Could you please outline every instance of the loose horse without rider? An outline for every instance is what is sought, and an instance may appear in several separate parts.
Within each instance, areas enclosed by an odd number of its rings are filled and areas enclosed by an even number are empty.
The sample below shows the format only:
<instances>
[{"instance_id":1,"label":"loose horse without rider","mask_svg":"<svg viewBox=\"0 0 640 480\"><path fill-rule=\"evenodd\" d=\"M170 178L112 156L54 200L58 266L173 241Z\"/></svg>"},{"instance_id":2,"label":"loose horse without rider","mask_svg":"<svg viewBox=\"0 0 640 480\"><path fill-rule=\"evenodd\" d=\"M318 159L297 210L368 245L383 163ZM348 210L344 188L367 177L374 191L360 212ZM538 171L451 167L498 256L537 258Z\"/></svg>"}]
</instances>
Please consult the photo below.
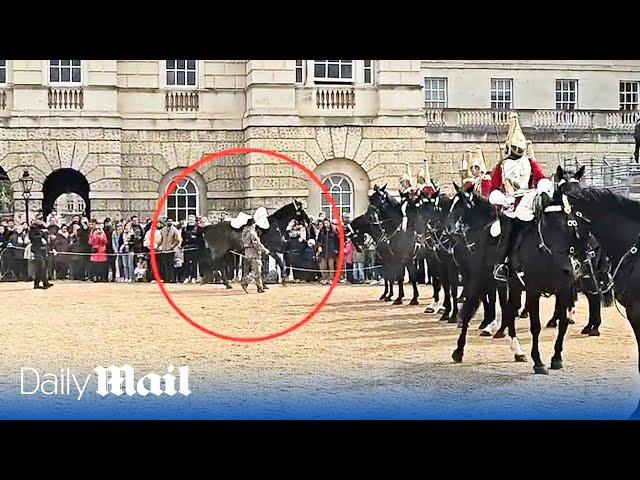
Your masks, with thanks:
<instances>
[{"instance_id":1,"label":"loose horse without rider","mask_svg":"<svg viewBox=\"0 0 640 480\"><path fill-rule=\"evenodd\" d=\"M210 259L209 263L214 272L219 272L226 287L231 288L229 281L229 261L235 262L236 254L242 251L241 228L234 228L230 221L224 221L204 227L203 234ZM263 245L269 250L271 256L276 262L282 273L284 270L284 265L277 253L284 253L286 243L282 234L291 220L295 219L308 226L310 222L307 214L298 200L294 199L293 201L285 205L267 217L268 228L257 228ZM285 282L284 274L281 283Z\"/></svg>"}]
</instances>

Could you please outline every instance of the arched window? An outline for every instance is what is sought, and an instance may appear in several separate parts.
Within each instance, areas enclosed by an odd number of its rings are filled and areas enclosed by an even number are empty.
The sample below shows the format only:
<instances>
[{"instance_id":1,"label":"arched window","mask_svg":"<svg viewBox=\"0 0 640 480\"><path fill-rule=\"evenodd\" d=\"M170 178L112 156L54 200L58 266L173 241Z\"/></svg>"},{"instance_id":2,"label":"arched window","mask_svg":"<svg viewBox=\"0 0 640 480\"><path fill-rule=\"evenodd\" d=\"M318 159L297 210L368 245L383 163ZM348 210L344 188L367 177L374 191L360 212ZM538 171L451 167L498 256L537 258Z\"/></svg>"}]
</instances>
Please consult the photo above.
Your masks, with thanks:
<instances>
[{"instance_id":1,"label":"arched window","mask_svg":"<svg viewBox=\"0 0 640 480\"><path fill-rule=\"evenodd\" d=\"M188 178L185 178L179 182L175 190L168 196L166 204L166 217L170 218L176 221L186 220L188 215L199 215L199 193L195 182Z\"/></svg>"},{"instance_id":2,"label":"arched window","mask_svg":"<svg viewBox=\"0 0 640 480\"><path fill-rule=\"evenodd\" d=\"M329 190L336 204L341 216L345 213L351 214L353 210L353 189L351 181L346 176L339 174L333 174L324 179L324 184ZM328 218L333 218L332 210L330 204L323 194L321 198L322 211L326 214Z\"/></svg>"}]
</instances>

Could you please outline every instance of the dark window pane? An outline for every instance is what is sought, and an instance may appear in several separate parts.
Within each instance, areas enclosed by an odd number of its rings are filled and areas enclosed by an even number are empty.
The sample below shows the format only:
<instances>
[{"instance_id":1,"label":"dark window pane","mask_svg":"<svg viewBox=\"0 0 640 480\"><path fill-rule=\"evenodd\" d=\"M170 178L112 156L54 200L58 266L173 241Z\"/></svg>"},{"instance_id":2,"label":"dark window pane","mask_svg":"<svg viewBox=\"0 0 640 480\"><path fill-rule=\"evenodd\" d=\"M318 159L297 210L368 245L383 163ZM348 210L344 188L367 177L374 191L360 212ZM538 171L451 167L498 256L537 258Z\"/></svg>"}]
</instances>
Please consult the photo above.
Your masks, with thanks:
<instances>
[{"instance_id":1,"label":"dark window pane","mask_svg":"<svg viewBox=\"0 0 640 480\"><path fill-rule=\"evenodd\" d=\"M196 67L195 62L196 64L195 60L188 60L187 63L187 68L191 70L195 70Z\"/></svg>"},{"instance_id":2,"label":"dark window pane","mask_svg":"<svg viewBox=\"0 0 640 480\"><path fill-rule=\"evenodd\" d=\"M366 67L370 67L371 65L371 60L364 60L364 66Z\"/></svg>"},{"instance_id":3,"label":"dark window pane","mask_svg":"<svg viewBox=\"0 0 640 480\"><path fill-rule=\"evenodd\" d=\"M298 67L302 67L302 60L296 60L296 66Z\"/></svg>"},{"instance_id":4,"label":"dark window pane","mask_svg":"<svg viewBox=\"0 0 640 480\"><path fill-rule=\"evenodd\" d=\"M175 85L175 72L171 71L167 71L167 85Z\"/></svg>"},{"instance_id":5,"label":"dark window pane","mask_svg":"<svg viewBox=\"0 0 640 480\"><path fill-rule=\"evenodd\" d=\"M301 83L302 81L302 68L296 68L295 73L295 79L296 83Z\"/></svg>"},{"instance_id":6,"label":"dark window pane","mask_svg":"<svg viewBox=\"0 0 640 480\"><path fill-rule=\"evenodd\" d=\"M60 61L58 60L50 60L50 66L58 66Z\"/></svg>"},{"instance_id":7,"label":"dark window pane","mask_svg":"<svg viewBox=\"0 0 640 480\"><path fill-rule=\"evenodd\" d=\"M175 69L175 60L167 60L166 63L167 64L166 68L169 69Z\"/></svg>"},{"instance_id":8,"label":"dark window pane","mask_svg":"<svg viewBox=\"0 0 640 480\"><path fill-rule=\"evenodd\" d=\"M64 82L69 82L70 80L70 69L68 68L62 68L61 71L61 81Z\"/></svg>"},{"instance_id":9,"label":"dark window pane","mask_svg":"<svg viewBox=\"0 0 640 480\"><path fill-rule=\"evenodd\" d=\"M6 60L0 60L0 66L4 67L5 65L6 67Z\"/></svg>"},{"instance_id":10,"label":"dark window pane","mask_svg":"<svg viewBox=\"0 0 640 480\"><path fill-rule=\"evenodd\" d=\"M177 204L179 208L183 208L186 207L186 200L185 196L179 196L177 199Z\"/></svg>"},{"instance_id":11,"label":"dark window pane","mask_svg":"<svg viewBox=\"0 0 640 480\"><path fill-rule=\"evenodd\" d=\"M51 68L50 69L50 74L51 82L59 82L59 70L57 67L53 67Z\"/></svg>"},{"instance_id":12,"label":"dark window pane","mask_svg":"<svg viewBox=\"0 0 640 480\"><path fill-rule=\"evenodd\" d=\"M175 208L176 201L176 197L174 195L170 195L167 200L167 204L169 208Z\"/></svg>"},{"instance_id":13,"label":"dark window pane","mask_svg":"<svg viewBox=\"0 0 640 480\"><path fill-rule=\"evenodd\" d=\"M185 72L183 71L178 71L177 74L177 82L176 80L177 85L185 85Z\"/></svg>"},{"instance_id":14,"label":"dark window pane","mask_svg":"<svg viewBox=\"0 0 640 480\"><path fill-rule=\"evenodd\" d=\"M79 66L81 65L80 60L73 60L72 63L73 66Z\"/></svg>"},{"instance_id":15,"label":"dark window pane","mask_svg":"<svg viewBox=\"0 0 640 480\"><path fill-rule=\"evenodd\" d=\"M194 196L189 196L188 199L188 207L194 208L196 205L196 197Z\"/></svg>"},{"instance_id":16,"label":"dark window pane","mask_svg":"<svg viewBox=\"0 0 640 480\"><path fill-rule=\"evenodd\" d=\"M314 73L315 77L322 78L326 77L325 76L325 66L324 64L316 63L314 67Z\"/></svg>"},{"instance_id":17,"label":"dark window pane","mask_svg":"<svg viewBox=\"0 0 640 480\"><path fill-rule=\"evenodd\" d=\"M329 64L327 77L330 78L339 78L339 68L337 64Z\"/></svg>"},{"instance_id":18,"label":"dark window pane","mask_svg":"<svg viewBox=\"0 0 640 480\"><path fill-rule=\"evenodd\" d=\"M187 73L187 84L190 85L194 85L196 84L195 79L195 72L191 71Z\"/></svg>"},{"instance_id":19,"label":"dark window pane","mask_svg":"<svg viewBox=\"0 0 640 480\"><path fill-rule=\"evenodd\" d=\"M342 65L341 70L341 77L344 78L351 78L352 73L352 69L351 65Z\"/></svg>"},{"instance_id":20,"label":"dark window pane","mask_svg":"<svg viewBox=\"0 0 640 480\"><path fill-rule=\"evenodd\" d=\"M0 69L0 83L6 83L6 70L2 69Z\"/></svg>"},{"instance_id":21,"label":"dark window pane","mask_svg":"<svg viewBox=\"0 0 640 480\"><path fill-rule=\"evenodd\" d=\"M365 83L371 83L371 71L368 69L366 69L364 73L364 79Z\"/></svg>"},{"instance_id":22,"label":"dark window pane","mask_svg":"<svg viewBox=\"0 0 640 480\"><path fill-rule=\"evenodd\" d=\"M194 183L190 181L186 184L186 191L189 193L196 193L196 188Z\"/></svg>"},{"instance_id":23,"label":"dark window pane","mask_svg":"<svg viewBox=\"0 0 640 480\"><path fill-rule=\"evenodd\" d=\"M81 70L78 68L73 68L72 76L72 80L75 82L80 82L80 74Z\"/></svg>"},{"instance_id":24,"label":"dark window pane","mask_svg":"<svg viewBox=\"0 0 640 480\"><path fill-rule=\"evenodd\" d=\"M184 69L185 67L185 60L177 60L177 68L180 69Z\"/></svg>"},{"instance_id":25,"label":"dark window pane","mask_svg":"<svg viewBox=\"0 0 640 480\"><path fill-rule=\"evenodd\" d=\"M61 65L64 66L69 66L70 64L70 60L61 60Z\"/></svg>"}]
</instances>

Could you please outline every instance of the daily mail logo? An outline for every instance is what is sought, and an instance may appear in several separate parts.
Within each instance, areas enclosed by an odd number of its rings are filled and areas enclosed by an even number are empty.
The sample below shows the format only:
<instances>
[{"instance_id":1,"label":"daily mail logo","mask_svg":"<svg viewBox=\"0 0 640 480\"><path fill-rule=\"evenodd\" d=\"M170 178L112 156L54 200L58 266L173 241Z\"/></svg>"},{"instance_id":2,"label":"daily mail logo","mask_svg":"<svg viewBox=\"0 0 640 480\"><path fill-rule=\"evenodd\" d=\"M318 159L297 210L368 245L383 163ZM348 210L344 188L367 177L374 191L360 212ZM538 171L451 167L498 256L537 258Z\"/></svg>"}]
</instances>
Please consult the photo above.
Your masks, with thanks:
<instances>
[{"instance_id":1,"label":"daily mail logo","mask_svg":"<svg viewBox=\"0 0 640 480\"><path fill-rule=\"evenodd\" d=\"M171 364L167 368L167 372L162 376L156 373L148 373L136 379L135 370L129 365L118 366L112 365L108 367L99 366L94 369L97 386L95 393L103 397L110 395L120 396L124 395L131 396L139 395L145 397L150 394L156 396L167 395L172 396L179 394L186 396L192 394L189 385L189 366L180 366L174 376L175 367ZM20 386L22 395L76 395L76 400L81 400L87 391L88 386L94 378L93 372L85 376L75 374L69 369L61 369L59 373L41 373L36 369L29 367L22 367L20 374Z\"/></svg>"}]
</instances>

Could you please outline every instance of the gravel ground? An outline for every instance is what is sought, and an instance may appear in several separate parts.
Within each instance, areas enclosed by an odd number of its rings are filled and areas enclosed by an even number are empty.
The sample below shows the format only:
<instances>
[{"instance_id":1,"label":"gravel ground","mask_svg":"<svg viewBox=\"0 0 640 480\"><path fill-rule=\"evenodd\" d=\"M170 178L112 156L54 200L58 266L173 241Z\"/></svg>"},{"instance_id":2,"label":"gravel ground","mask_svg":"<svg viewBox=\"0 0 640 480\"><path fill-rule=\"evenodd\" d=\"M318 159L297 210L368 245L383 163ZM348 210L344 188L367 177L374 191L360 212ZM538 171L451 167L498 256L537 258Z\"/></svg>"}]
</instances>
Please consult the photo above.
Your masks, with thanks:
<instances>
[{"instance_id":1,"label":"gravel ground","mask_svg":"<svg viewBox=\"0 0 640 480\"><path fill-rule=\"evenodd\" d=\"M582 298L577 306L576 325L570 327L565 344L565 369L542 376L532 374L532 363L515 363L507 341L477 336L478 317L472 325L463 364L454 364L450 359L460 329L423 312L431 294L431 287L422 287L421 306L393 306L377 300L381 286L338 286L321 312L303 327L278 339L249 344L221 340L202 333L179 317L163 298L156 284L101 284L61 281L48 291L35 291L27 283L1 283L0 290L5 306L0 337L3 350L0 362L0 409L6 417L25 412L40 409L60 418L79 416L89 404L105 418L122 417L124 410L137 417L151 404L132 401L127 404L92 400L85 403L61 396L19 396L19 374L21 366L54 373L68 367L80 376L90 374L96 366L131 364L137 371L164 373L168 364L190 366L191 397L155 402L150 416L224 418L627 418L637 404L639 395L636 345L630 328L614 307L604 310L600 337L584 337L579 333L586 320L587 304ZM232 336L261 336L281 330L301 320L326 293L327 285L272 285L266 294L245 293L236 285L229 291L218 285L179 285L167 285L176 303L196 321L213 330ZM552 354L555 330L544 329L541 336L541 353L548 366ZM528 320L517 320L518 336L529 358L530 339ZM553 309L553 299L542 299L542 318L545 324Z\"/></svg>"}]
</instances>

